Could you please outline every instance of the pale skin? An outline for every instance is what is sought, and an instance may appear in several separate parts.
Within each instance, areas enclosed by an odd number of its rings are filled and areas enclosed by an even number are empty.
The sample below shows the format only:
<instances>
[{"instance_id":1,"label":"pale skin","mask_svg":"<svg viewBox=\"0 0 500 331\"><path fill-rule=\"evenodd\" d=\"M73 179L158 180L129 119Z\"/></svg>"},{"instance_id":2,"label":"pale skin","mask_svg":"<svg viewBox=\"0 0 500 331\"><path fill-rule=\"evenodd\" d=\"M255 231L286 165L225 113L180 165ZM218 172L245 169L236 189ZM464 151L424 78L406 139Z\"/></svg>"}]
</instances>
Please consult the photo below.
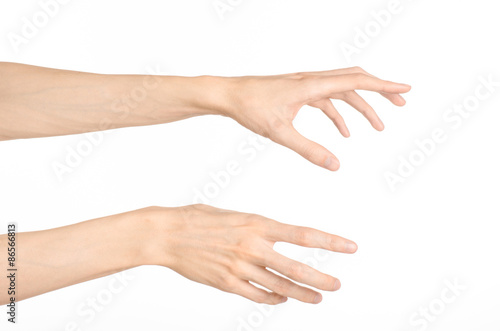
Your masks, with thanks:
<instances>
[{"instance_id":1,"label":"pale skin","mask_svg":"<svg viewBox=\"0 0 500 331\"><path fill-rule=\"evenodd\" d=\"M319 303L323 297L319 292L301 285L308 285L319 290L334 291L340 288L339 280L280 254L273 250L275 242L286 242L307 247L313 247L341 253L353 253L358 249L355 243L341 237L310 228L288 225L261 216L219 209L204 204L173 208L150 207L126 213L105 217L50 230L22 233L17 233L17 279L18 289L16 297L18 301L68 286L143 265L157 265L169 268L189 279L227 292L234 293L259 303L274 305L292 298L308 303ZM0 277L0 305L7 304L9 299L6 289L10 286L7 277ZM7 252L7 235L0 235L0 252ZM0 261L0 270L7 270L7 259L3 257ZM252 283L262 285L266 290L255 287Z\"/></svg>"},{"instance_id":2,"label":"pale skin","mask_svg":"<svg viewBox=\"0 0 500 331\"><path fill-rule=\"evenodd\" d=\"M373 109L355 90L365 90L378 92L397 106L402 106L406 103L401 94L410 91L410 86L377 78L358 67L318 72L297 73L271 76L223 77L206 76L192 77L130 75L104 75L52 69L9 63L0 63L0 140L41 137L97 131L105 129L166 123L201 115L221 115L230 117L247 128L282 145L291 149L318 166L334 171L341 166L336 156L324 147L304 137L295 130L292 123L298 112L306 104L320 109L333 121L343 136L348 137L350 133L342 117L333 105L331 99L343 100L363 114L375 129L383 130L384 126Z\"/></svg>"},{"instance_id":3,"label":"pale skin","mask_svg":"<svg viewBox=\"0 0 500 331\"><path fill-rule=\"evenodd\" d=\"M343 100L363 114L375 129L382 130L384 126L371 106L354 91L367 90L379 93L398 107L406 103L400 94L408 92L411 86L379 79L357 67L319 72L299 73L272 76L226 77L203 76L190 77L128 75L105 75L59 70L9 63L0 63L0 140L5 140L63 135L126 127L166 123L201 115L220 115L230 117L249 129L296 152L314 164L333 171L339 168L338 159L324 147L304 137L295 130L292 121L305 104L321 109L333 122L343 136L348 137L349 133L344 121L330 99ZM321 293L301 285L308 285L318 290L335 291L341 286L337 279L280 255L273 250L274 243L280 241L344 253L354 253L358 247L352 241L314 229L287 225L259 216L218 209L201 205L173 208L152 207L49 230L18 234L19 261L19 284L23 284L16 296L17 301L68 286L142 265L161 265L172 269L192 280L243 296L258 303L277 304L291 298L310 303L321 302ZM0 251L7 251L7 236L0 237ZM6 290L0 292L0 304L6 304L8 299ZM7 278L0 277L0 288L8 288ZM7 259L0 259L0 270L7 270ZM261 285L268 290L256 288L252 283Z\"/></svg>"}]
</instances>

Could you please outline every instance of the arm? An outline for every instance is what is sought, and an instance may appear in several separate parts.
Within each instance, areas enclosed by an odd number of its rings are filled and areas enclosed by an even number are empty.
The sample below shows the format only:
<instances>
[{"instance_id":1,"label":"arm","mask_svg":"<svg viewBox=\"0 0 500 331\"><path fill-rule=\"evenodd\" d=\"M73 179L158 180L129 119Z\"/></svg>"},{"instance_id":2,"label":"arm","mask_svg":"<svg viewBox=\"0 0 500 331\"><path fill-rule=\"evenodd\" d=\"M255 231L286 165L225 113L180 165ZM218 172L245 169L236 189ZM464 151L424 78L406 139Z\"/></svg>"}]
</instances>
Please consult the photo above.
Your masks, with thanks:
<instances>
[{"instance_id":1,"label":"arm","mask_svg":"<svg viewBox=\"0 0 500 331\"><path fill-rule=\"evenodd\" d=\"M16 302L30 297L141 265L158 265L167 267L192 280L229 292L237 294L260 303L276 304L284 302L288 296L304 302L315 303L321 302L321 294L296 283L301 283L323 290L334 291L340 287L339 281L308 266L287 258L273 250L274 242L283 241L309 247L316 247L344 253L354 253L358 247L349 240L313 229L283 224L260 216L223 210L203 205L174 208L152 207L84 222L51 230L17 234L18 258L17 262L19 287ZM8 303L7 291L8 279L0 276L0 305ZM0 238L0 252L7 252L7 239L4 234ZM0 270L7 270L6 254L1 254L5 257L0 260ZM259 284L270 290L266 291L254 286L249 281ZM287 279L269 271L266 267L292 279Z\"/></svg>"},{"instance_id":2,"label":"arm","mask_svg":"<svg viewBox=\"0 0 500 331\"><path fill-rule=\"evenodd\" d=\"M307 105L321 109L333 122L345 138L350 135L342 117L335 108L330 99L343 100L364 115L376 130L382 130L384 126L371 106L354 91L358 89L378 92L399 107L406 103L400 94L410 91L410 86L379 79L359 68L351 68L317 72L299 73L273 76L221 77L208 76L188 77L129 75L104 75L51 69L10 63L0 63L0 140L40 137L97 131L115 128L166 123L200 115L215 114L230 117L249 129L295 151L313 163L331 170L338 170L339 164L338 159L324 147L303 137L294 129L292 122L302 106Z\"/></svg>"},{"instance_id":3,"label":"arm","mask_svg":"<svg viewBox=\"0 0 500 331\"><path fill-rule=\"evenodd\" d=\"M34 296L138 266L144 262L140 247L142 240L146 239L146 231L138 226L142 211L120 214L48 230L16 234L16 250L17 286L15 298L19 301ZM0 267L3 273L7 268L7 235L0 235ZM8 299L7 295L8 281L7 277L0 277L0 305L6 304Z\"/></svg>"},{"instance_id":4,"label":"arm","mask_svg":"<svg viewBox=\"0 0 500 331\"><path fill-rule=\"evenodd\" d=\"M105 75L54 69L11 63L0 63L0 140L54 136L105 130L106 129L166 123L204 114L216 114L215 104L209 105L214 93L213 89L207 89L206 77L191 78L185 77L134 75Z\"/></svg>"}]
</instances>

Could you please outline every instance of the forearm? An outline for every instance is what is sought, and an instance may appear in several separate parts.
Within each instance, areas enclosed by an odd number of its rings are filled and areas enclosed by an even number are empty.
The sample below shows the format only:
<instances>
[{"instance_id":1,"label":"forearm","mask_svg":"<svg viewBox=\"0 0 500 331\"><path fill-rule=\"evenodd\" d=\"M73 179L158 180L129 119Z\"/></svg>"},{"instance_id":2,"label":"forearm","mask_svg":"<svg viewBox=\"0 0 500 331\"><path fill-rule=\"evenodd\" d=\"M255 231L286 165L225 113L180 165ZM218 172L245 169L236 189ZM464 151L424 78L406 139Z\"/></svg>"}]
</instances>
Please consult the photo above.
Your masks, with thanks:
<instances>
[{"instance_id":1,"label":"forearm","mask_svg":"<svg viewBox=\"0 0 500 331\"><path fill-rule=\"evenodd\" d=\"M17 257L16 263L18 288L15 296L17 301L75 284L79 283L145 264L149 264L148 249L148 239L151 228L151 221L148 208L135 211L106 217L54 229L34 232L18 233L16 237ZM7 270L7 237L3 234L0 238L0 266L3 271ZM5 276L0 278L0 305L8 303L7 291L8 285L8 280Z\"/></svg>"},{"instance_id":2,"label":"forearm","mask_svg":"<svg viewBox=\"0 0 500 331\"><path fill-rule=\"evenodd\" d=\"M0 140L41 137L97 131L115 128L165 123L205 114L217 114L219 109L223 108L222 101L228 92L227 79L207 76L189 77L135 75L106 75L60 70L10 63L0 63Z\"/></svg>"}]
</instances>

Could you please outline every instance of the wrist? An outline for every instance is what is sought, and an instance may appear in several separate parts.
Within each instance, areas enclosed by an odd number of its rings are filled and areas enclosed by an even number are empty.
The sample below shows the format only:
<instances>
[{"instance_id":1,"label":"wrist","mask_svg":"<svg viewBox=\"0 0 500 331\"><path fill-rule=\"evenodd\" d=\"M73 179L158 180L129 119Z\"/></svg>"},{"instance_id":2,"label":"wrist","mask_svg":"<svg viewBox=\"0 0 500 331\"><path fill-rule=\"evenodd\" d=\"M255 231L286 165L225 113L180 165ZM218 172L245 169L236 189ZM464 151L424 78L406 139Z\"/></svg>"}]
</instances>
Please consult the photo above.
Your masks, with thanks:
<instances>
[{"instance_id":1,"label":"wrist","mask_svg":"<svg viewBox=\"0 0 500 331\"><path fill-rule=\"evenodd\" d=\"M234 108L233 103L234 97L237 90L236 85L236 78L228 77L210 76L206 75L195 77L176 77L176 83L181 89L177 95L182 99L181 103L186 106L190 116L211 115L215 115L230 116L230 112Z\"/></svg>"},{"instance_id":2,"label":"wrist","mask_svg":"<svg viewBox=\"0 0 500 331\"><path fill-rule=\"evenodd\" d=\"M133 246L133 250L137 255L137 265L158 265L170 267L173 261L174 240L172 233L177 225L178 218L172 215L176 208L152 207L149 207L134 211L133 224L130 228L133 233L135 233Z\"/></svg>"},{"instance_id":3,"label":"wrist","mask_svg":"<svg viewBox=\"0 0 500 331\"><path fill-rule=\"evenodd\" d=\"M154 76L158 85L150 84L154 86L160 87L152 89L152 100L156 100L158 104L150 107L159 111L154 114L158 123L170 122L197 116L208 115L219 115L231 117L230 113L234 110L236 97L238 90L238 77L222 77L205 75L205 76L190 77L172 76Z\"/></svg>"}]
</instances>

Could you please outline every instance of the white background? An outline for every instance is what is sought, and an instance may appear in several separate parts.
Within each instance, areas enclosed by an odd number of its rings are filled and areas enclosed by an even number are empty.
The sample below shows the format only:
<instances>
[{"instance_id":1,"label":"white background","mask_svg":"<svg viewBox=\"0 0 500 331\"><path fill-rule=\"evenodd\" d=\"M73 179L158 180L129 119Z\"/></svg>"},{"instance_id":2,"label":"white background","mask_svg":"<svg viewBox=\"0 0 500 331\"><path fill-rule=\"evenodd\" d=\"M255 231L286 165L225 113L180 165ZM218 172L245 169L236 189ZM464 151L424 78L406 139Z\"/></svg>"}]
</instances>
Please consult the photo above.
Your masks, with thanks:
<instances>
[{"instance_id":1,"label":"white background","mask_svg":"<svg viewBox=\"0 0 500 331\"><path fill-rule=\"evenodd\" d=\"M380 77L413 85L404 108L397 108L376 94L360 92L375 107L386 126L384 133L375 132L359 113L342 103L336 102L353 135L343 139L328 119L318 110L305 107L294 122L299 131L333 151L341 161L341 169L333 174L311 164L289 150L271 143L253 155L239 153L238 148L250 148L246 140L255 136L228 118L204 117L164 125L108 131L83 162L59 180L52 167L87 138L83 135L0 142L0 233L6 233L6 222L17 221L20 232L47 229L152 205L175 206L192 204L195 192L213 184L210 174L223 170L231 159L240 163L241 172L208 201L218 207L260 214L284 222L309 226L351 238L360 245L356 255L344 256L279 244L276 248L286 255L318 265L319 269L341 278L343 287L336 293L325 293L321 305L309 305L292 300L264 314L250 301L190 281L161 267L142 267L129 271L127 285L109 297L114 275L20 302L18 325L7 326L5 312L0 314L1 329L51 331L76 330L399 330L500 330L498 211L500 177L498 148L500 91L498 87L456 126L443 117L452 106L473 100L481 76L500 82L498 34L500 26L494 0L457 1L401 0L398 13L378 32L371 11L387 10L390 1L284 1L233 1L232 11L219 16L211 0L183 1L69 1L16 51L8 36L22 35L23 17L31 21L42 10L38 1L0 1L0 60L75 70L105 73L146 73L149 67L168 75L226 75L269 74L359 66ZM436 128L447 136L393 192L383 175L388 171L397 174L400 158L420 157L415 140L428 139ZM341 50L342 43L354 44L356 30L373 27L371 41L349 60ZM459 294L444 304L441 298L447 282L459 282ZM90 318L87 299L97 297L103 309ZM431 320L424 328L419 309L430 307Z\"/></svg>"}]
</instances>

